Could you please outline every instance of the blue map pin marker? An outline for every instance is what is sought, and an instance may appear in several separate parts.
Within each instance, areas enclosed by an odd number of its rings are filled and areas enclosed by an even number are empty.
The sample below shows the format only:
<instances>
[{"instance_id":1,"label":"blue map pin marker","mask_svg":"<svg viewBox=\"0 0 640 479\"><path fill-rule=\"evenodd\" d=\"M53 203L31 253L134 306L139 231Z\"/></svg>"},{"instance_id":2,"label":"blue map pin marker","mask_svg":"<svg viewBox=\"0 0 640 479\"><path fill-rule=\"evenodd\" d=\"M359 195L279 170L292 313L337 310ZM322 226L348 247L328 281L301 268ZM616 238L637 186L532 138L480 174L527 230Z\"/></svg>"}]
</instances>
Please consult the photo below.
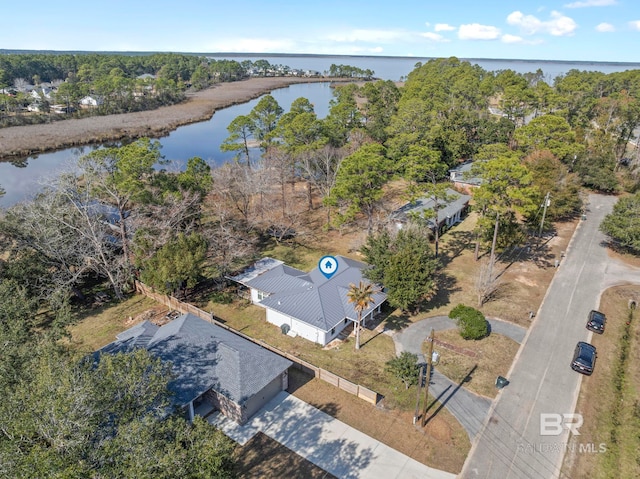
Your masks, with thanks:
<instances>
[{"instance_id":1,"label":"blue map pin marker","mask_svg":"<svg viewBox=\"0 0 640 479\"><path fill-rule=\"evenodd\" d=\"M331 256L325 256L320 259L318 266L321 273L328 279L329 279L337 272L338 268L338 263L335 257Z\"/></svg>"}]
</instances>

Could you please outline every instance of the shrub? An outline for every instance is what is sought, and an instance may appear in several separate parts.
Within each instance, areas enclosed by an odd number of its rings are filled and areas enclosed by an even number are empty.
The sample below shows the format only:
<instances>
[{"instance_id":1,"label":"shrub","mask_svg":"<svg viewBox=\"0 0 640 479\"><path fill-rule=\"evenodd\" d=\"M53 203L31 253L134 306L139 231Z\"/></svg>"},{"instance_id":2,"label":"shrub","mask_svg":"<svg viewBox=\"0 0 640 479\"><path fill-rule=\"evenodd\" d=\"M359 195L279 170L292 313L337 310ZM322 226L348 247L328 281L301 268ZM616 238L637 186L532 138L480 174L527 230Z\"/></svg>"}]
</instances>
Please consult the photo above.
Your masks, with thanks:
<instances>
[{"instance_id":1,"label":"shrub","mask_svg":"<svg viewBox=\"0 0 640 479\"><path fill-rule=\"evenodd\" d=\"M395 376L403 381L405 385L405 389L408 389L410 386L418 383L419 374L418 357L416 354L405 351L401 353L401 355L390 360L386 364L386 370L393 374Z\"/></svg>"},{"instance_id":2,"label":"shrub","mask_svg":"<svg viewBox=\"0 0 640 479\"><path fill-rule=\"evenodd\" d=\"M452 309L449 315L450 318L455 320L458 326L462 338L469 340L477 340L487 336L488 334L488 324L483 314L477 309L460 304Z\"/></svg>"}]
</instances>

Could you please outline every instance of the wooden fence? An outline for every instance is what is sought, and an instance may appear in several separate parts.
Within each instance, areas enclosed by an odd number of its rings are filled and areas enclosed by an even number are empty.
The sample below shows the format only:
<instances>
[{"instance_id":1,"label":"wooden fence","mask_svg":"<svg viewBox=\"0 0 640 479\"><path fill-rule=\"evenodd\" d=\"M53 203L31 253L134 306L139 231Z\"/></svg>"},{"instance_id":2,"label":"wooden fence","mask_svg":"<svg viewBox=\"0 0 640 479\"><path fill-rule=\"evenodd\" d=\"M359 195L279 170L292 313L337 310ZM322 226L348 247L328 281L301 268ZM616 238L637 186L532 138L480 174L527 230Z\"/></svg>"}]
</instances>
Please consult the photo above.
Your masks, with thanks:
<instances>
[{"instance_id":1,"label":"wooden fence","mask_svg":"<svg viewBox=\"0 0 640 479\"><path fill-rule=\"evenodd\" d=\"M219 326L245 339L261 346L293 362L296 368L370 403L376 405L380 397L378 393L360 385L351 382L324 369L318 367L286 352L280 350L260 340L248 336L215 319L212 313L203 310L191 304L183 302L172 296L158 293L143 283L136 281L136 290L140 293L174 310L180 311L182 313L190 313Z\"/></svg>"}]
</instances>

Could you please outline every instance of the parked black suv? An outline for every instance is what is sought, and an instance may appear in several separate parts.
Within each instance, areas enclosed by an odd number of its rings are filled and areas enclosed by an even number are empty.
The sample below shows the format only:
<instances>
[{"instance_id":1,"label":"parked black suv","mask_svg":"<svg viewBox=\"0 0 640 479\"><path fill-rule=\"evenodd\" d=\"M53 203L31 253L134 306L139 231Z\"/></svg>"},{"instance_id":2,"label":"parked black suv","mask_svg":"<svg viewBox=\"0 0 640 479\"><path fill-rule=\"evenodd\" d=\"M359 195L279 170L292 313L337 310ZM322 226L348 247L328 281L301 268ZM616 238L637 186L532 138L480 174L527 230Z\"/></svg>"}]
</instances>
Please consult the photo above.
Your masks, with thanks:
<instances>
[{"instance_id":1,"label":"parked black suv","mask_svg":"<svg viewBox=\"0 0 640 479\"><path fill-rule=\"evenodd\" d=\"M606 316L602 313L593 309L588 316L588 320L586 325L587 329L600 334L604 332L606 320Z\"/></svg>"},{"instance_id":2,"label":"parked black suv","mask_svg":"<svg viewBox=\"0 0 640 479\"><path fill-rule=\"evenodd\" d=\"M572 369L583 374L590 375L592 374L596 360L596 348L592 345L588 343L580 341L576 346L571 364Z\"/></svg>"}]
</instances>

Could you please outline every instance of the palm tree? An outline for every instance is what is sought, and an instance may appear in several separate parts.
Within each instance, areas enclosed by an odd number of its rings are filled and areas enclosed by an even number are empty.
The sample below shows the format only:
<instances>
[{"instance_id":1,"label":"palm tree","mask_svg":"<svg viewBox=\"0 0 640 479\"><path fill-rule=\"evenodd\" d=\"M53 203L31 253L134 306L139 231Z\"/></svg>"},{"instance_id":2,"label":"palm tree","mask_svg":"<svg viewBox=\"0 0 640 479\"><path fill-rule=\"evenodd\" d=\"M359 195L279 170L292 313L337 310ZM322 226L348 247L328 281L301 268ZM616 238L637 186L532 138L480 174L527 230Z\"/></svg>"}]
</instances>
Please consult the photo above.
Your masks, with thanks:
<instances>
[{"instance_id":1,"label":"palm tree","mask_svg":"<svg viewBox=\"0 0 640 479\"><path fill-rule=\"evenodd\" d=\"M355 327L356 337L356 341L355 348L356 350L360 349L360 328L362 316L362 312L375 303L373 296L377 291L371 283L366 283L361 280L358 285L351 283L347 295L349 303L353 303L357 315L357 319Z\"/></svg>"}]
</instances>

